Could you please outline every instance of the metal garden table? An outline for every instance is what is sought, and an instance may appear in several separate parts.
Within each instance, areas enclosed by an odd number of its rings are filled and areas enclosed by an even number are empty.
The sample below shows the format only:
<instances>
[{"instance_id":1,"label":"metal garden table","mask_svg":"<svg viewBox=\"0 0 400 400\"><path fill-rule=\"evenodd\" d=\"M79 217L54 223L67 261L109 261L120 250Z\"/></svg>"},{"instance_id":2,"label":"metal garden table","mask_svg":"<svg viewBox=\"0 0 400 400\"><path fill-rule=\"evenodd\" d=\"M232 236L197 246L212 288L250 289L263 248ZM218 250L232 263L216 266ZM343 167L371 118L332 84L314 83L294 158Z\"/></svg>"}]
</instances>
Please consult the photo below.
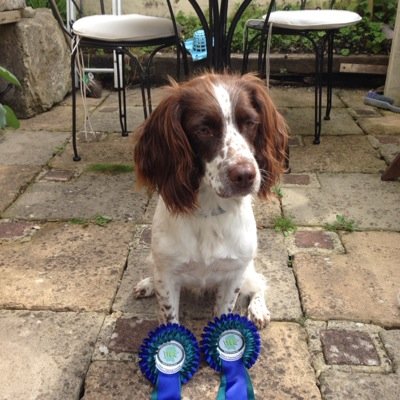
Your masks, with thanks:
<instances>
[{"instance_id":1,"label":"metal garden table","mask_svg":"<svg viewBox=\"0 0 400 400\"><path fill-rule=\"evenodd\" d=\"M204 12L196 0L188 0L199 18L206 37L207 47L207 57L209 67L215 71L222 71L230 68L230 62L231 48L233 36L238 23L243 13L250 4L252 0L242 0L231 21L228 27L228 4L229 0L208 0L209 12L208 21Z\"/></svg>"}]
</instances>

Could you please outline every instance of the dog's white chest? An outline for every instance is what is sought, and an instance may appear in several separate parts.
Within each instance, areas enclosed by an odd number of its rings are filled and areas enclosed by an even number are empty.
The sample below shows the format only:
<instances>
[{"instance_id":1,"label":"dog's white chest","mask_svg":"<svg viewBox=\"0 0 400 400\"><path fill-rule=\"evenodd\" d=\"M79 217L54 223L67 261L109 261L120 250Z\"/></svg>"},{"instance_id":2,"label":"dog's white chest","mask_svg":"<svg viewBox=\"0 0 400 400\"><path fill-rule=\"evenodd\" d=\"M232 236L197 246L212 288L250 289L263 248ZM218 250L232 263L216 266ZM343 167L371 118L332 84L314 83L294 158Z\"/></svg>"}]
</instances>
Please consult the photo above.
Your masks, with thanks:
<instances>
[{"instance_id":1,"label":"dog's white chest","mask_svg":"<svg viewBox=\"0 0 400 400\"><path fill-rule=\"evenodd\" d=\"M206 286L212 286L225 279L227 275L240 273L255 256L257 244L256 233L256 228L250 200L234 211L224 212L217 215L182 217L174 217L163 212L159 213L164 217L161 219L157 209L153 224L152 247L152 256L158 266L164 266L185 285ZM164 208L162 202L157 208Z\"/></svg>"}]
</instances>

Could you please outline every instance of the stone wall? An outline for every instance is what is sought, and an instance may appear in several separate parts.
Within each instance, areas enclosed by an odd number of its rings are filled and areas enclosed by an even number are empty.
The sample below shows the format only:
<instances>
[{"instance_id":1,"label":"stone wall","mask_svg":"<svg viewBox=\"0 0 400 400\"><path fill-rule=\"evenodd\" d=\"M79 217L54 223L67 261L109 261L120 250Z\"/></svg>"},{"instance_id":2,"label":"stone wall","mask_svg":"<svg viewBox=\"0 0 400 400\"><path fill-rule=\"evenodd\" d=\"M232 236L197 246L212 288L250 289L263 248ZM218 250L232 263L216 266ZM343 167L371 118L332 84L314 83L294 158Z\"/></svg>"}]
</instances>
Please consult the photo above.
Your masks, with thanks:
<instances>
[{"instance_id":1,"label":"stone wall","mask_svg":"<svg viewBox=\"0 0 400 400\"><path fill-rule=\"evenodd\" d=\"M5 11L14 10L18 9L25 8L26 4L25 5L25 0L1 0L0 3L0 11Z\"/></svg>"},{"instance_id":2,"label":"stone wall","mask_svg":"<svg viewBox=\"0 0 400 400\"><path fill-rule=\"evenodd\" d=\"M63 100L71 87L70 74L70 52L64 36L60 28L49 9L38 9L32 13L30 18L23 18L19 23L0 25L0 64L14 73L21 83L22 89L13 87L0 101L11 106L20 118L27 118L49 109L55 104Z\"/></svg>"}]
</instances>

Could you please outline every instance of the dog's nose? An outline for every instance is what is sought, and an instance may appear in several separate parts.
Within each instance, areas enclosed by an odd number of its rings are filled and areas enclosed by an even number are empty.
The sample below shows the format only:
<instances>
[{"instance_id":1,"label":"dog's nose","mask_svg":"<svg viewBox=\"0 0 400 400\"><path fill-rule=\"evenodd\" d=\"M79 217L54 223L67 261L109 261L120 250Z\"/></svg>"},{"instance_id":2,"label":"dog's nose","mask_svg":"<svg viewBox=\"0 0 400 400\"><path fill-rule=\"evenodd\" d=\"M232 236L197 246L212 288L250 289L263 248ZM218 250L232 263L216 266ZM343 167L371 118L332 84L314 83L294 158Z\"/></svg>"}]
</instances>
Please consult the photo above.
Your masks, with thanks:
<instances>
[{"instance_id":1,"label":"dog's nose","mask_svg":"<svg viewBox=\"0 0 400 400\"><path fill-rule=\"evenodd\" d=\"M245 189L250 188L253 184L256 176L256 172L255 168L253 164L249 162L242 162L237 164L236 164L229 169L228 174L229 180L237 187L241 189Z\"/></svg>"}]
</instances>

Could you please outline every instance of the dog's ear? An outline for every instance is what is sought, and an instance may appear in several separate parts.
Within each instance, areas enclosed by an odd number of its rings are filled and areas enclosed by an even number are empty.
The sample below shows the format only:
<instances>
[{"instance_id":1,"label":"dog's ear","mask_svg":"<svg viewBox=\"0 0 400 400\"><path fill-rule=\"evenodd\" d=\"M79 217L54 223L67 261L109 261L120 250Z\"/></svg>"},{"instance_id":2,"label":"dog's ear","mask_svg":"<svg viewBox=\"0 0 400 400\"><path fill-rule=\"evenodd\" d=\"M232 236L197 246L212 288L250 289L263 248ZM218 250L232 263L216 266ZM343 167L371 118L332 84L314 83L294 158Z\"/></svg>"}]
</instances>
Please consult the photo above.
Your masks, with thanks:
<instances>
[{"instance_id":1,"label":"dog's ear","mask_svg":"<svg viewBox=\"0 0 400 400\"><path fill-rule=\"evenodd\" d=\"M138 184L157 190L162 197L168 209L174 213L189 212L196 208L196 200L199 178L195 166L194 154L181 124L180 94L178 85L174 85L169 96L164 99L149 117L137 130L134 135L134 161Z\"/></svg>"},{"instance_id":2,"label":"dog's ear","mask_svg":"<svg viewBox=\"0 0 400 400\"><path fill-rule=\"evenodd\" d=\"M258 193L259 197L264 198L269 195L273 186L279 179L280 175L284 172L288 154L287 146L288 144L288 129L283 117L277 110L268 93L263 81L250 73L241 77L250 92L252 102L260 116L260 123L255 141L255 157L261 171L262 177L261 185Z\"/></svg>"}]
</instances>

